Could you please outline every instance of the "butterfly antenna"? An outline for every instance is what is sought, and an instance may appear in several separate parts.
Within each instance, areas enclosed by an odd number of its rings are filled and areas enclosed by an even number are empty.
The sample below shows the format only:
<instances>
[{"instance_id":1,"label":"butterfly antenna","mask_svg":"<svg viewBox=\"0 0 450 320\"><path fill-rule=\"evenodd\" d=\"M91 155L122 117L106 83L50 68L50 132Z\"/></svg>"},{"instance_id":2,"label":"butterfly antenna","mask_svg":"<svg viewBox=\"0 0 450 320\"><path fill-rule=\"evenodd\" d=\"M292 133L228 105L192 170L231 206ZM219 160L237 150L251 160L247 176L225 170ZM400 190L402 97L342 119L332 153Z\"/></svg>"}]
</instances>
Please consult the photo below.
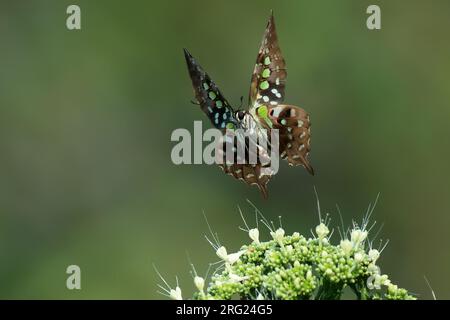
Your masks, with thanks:
<instances>
[{"instance_id":1,"label":"butterfly antenna","mask_svg":"<svg viewBox=\"0 0 450 320\"><path fill-rule=\"evenodd\" d=\"M240 105L239 109L242 109L243 102L243 98L245 97L241 96L240 99Z\"/></svg>"}]
</instances>

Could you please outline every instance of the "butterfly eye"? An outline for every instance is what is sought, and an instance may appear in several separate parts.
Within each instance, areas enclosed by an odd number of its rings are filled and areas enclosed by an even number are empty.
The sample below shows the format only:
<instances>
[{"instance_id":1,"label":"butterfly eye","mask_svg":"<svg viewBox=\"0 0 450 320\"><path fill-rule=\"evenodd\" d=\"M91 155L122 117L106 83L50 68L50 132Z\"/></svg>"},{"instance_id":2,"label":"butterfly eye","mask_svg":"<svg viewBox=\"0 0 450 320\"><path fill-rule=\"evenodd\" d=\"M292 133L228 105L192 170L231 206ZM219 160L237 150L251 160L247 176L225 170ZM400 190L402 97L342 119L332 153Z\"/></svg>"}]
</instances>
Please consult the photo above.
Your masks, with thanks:
<instances>
[{"instance_id":1,"label":"butterfly eye","mask_svg":"<svg viewBox=\"0 0 450 320\"><path fill-rule=\"evenodd\" d=\"M236 117L237 115L237 119L239 120L243 120L245 115L246 114L242 111L238 111Z\"/></svg>"}]
</instances>

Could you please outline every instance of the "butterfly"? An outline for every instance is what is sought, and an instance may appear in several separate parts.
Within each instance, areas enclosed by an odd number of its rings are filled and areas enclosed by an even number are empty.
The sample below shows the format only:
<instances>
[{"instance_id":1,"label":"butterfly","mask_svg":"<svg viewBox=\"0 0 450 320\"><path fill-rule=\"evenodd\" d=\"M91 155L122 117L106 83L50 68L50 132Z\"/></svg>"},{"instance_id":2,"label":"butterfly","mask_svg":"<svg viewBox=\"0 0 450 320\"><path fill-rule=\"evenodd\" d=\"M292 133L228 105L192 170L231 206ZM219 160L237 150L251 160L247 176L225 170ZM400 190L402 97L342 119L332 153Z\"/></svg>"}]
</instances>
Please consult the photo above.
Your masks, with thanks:
<instances>
[{"instance_id":1,"label":"butterfly","mask_svg":"<svg viewBox=\"0 0 450 320\"><path fill-rule=\"evenodd\" d=\"M252 128L263 129L268 132L274 129L278 129L279 139L278 146L281 158L287 160L290 166L303 166L310 174L314 175L314 171L308 160L310 149L311 126L310 117L304 109L293 105L283 104L285 93L285 86L287 74L285 61L283 57L278 42L273 13L271 14L264 33L252 75L248 103L248 111L234 110L230 105L214 82L188 51L184 49L185 56L197 103L216 128L224 132L241 128L246 129ZM273 174L269 167L260 163L252 164L238 163L224 164L219 164L224 172L250 185L256 185L264 197L268 196L267 185ZM266 155L269 150L259 150Z\"/></svg>"}]
</instances>

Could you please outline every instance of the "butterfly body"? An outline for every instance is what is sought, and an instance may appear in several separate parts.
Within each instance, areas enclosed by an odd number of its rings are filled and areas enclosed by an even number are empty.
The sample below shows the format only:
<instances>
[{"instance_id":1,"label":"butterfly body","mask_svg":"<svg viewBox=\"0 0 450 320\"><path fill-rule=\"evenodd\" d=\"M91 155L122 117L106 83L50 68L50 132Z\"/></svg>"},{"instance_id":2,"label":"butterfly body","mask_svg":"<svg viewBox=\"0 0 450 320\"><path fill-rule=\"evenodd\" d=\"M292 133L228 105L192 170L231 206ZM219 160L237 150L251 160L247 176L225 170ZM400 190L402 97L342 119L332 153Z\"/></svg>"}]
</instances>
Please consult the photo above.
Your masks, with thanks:
<instances>
[{"instance_id":1,"label":"butterfly body","mask_svg":"<svg viewBox=\"0 0 450 320\"><path fill-rule=\"evenodd\" d=\"M271 15L266 28L257 57L251 80L248 111L234 111L215 84L187 50L185 48L185 55L196 98L202 110L208 117L214 127L223 131L225 137L223 143L225 149L235 149L235 143L227 143L226 135L227 129L232 130L241 129L255 132L257 136L270 141L270 131L277 129L279 136L278 146L281 158L287 160L290 165L295 166L300 165L306 168L309 173L314 174L313 169L308 160L310 149L310 118L307 112L299 107L283 103L287 73L285 61L281 53L275 28L273 15ZM250 185L256 185L265 197L267 197L267 185L274 172L266 162L259 161L255 163L224 163L219 165L224 172ZM264 157L269 158L270 148L270 142L268 147L257 144L258 153ZM246 148L245 158L250 154ZM247 149L249 144L246 140L245 145Z\"/></svg>"}]
</instances>

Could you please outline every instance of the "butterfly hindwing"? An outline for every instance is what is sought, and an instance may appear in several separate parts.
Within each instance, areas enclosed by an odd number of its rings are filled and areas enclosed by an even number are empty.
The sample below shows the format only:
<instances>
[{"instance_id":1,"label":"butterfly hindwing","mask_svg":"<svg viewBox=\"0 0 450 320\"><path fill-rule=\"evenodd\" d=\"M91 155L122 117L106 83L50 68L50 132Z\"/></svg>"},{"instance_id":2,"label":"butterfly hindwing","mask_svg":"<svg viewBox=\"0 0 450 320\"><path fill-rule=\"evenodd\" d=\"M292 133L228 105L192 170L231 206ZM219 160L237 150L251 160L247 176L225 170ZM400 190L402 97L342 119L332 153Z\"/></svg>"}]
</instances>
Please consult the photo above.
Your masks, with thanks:
<instances>
[{"instance_id":1,"label":"butterfly hindwing","mask_svg":"<svg viewBox=\"0 0 450 320\"><path fill-rule=\"evenodd\" d=\"M224 164L220 166L226 174L232 175L235 178L244 182L249 185L256 185L261 192L264 198L268 197L267 187L267 183L268 183L272 175L263 175L261 174L263 167L259 164L253 166L246 164L238 164L226 165Z\"/></svg>"},{"instance_id":2,"label":"butterfly hindwing","mask_svg":"<svg viewBox=\"0 0 450 320\"><path fill-rule=\"evenodd\" d=\"M306 111L300 107L289 105L279 105L277 106L268 108L268 117L272 124L272 129L279 129L279 147L280 157L287 160L289 164L293 166L302 165L313 175L314 171L308 160L309 153L311 149L310 145L311 141L310 126L311 128L310 118Z\"/></svg>"},{"instance_id":3,"label":"butterfly hindwing","mask_svg":"<svg viewBox=\"0 0 450 320\"><path fill-rule=\"evenodd\" d=\"M214 127L223 130L227 128L233 129L238 127L238 122L235 117L233 110L216 85L209 76L203 69L186 49L184 49L185 56L190 77L191 78L196 98L203 112L207 115Z\"/></svg>"},{"instance_id":4,"label":"butterfly hindwing","mask_svg":"<svg viewBox=\"0 0 450 320\"><path fill-rule=\"evenodd\" d=\"M256 185L261 192L264 198L268 198L267 185L274 172L270 165L270 157L266 148L264 148L252 139L239 137L239 135L228 131L223 137L221 141L221 148L218 149L217 159L221 161L220 167L222 168L224 172L249 185ZM239 155L237 141L241 140L241 145L246 145L242 150L242 154ZM226 159L225 155L231 150L233 151L233 159ZM254 158L255 162L250 161L253 154ZM253 143L257 143L253 145L255 149L250 146ZM244 138L246 142L242 142Z\"/></svg>"},{"instance_id":5,"label":"butterfly hindwing","mask_svg":"<svg viewBox=\"0 0 450 320\"><path fill-rule=\"evenodd\" d=\"M253 71L249 96L249 104L251 109L261 104L275 105L282 102L284 98L285 85L287 74L285 62L280 49L276 32L273 15L271 15L266 28L257 57L256 63Z\"/></svg>"}]
</instances>

